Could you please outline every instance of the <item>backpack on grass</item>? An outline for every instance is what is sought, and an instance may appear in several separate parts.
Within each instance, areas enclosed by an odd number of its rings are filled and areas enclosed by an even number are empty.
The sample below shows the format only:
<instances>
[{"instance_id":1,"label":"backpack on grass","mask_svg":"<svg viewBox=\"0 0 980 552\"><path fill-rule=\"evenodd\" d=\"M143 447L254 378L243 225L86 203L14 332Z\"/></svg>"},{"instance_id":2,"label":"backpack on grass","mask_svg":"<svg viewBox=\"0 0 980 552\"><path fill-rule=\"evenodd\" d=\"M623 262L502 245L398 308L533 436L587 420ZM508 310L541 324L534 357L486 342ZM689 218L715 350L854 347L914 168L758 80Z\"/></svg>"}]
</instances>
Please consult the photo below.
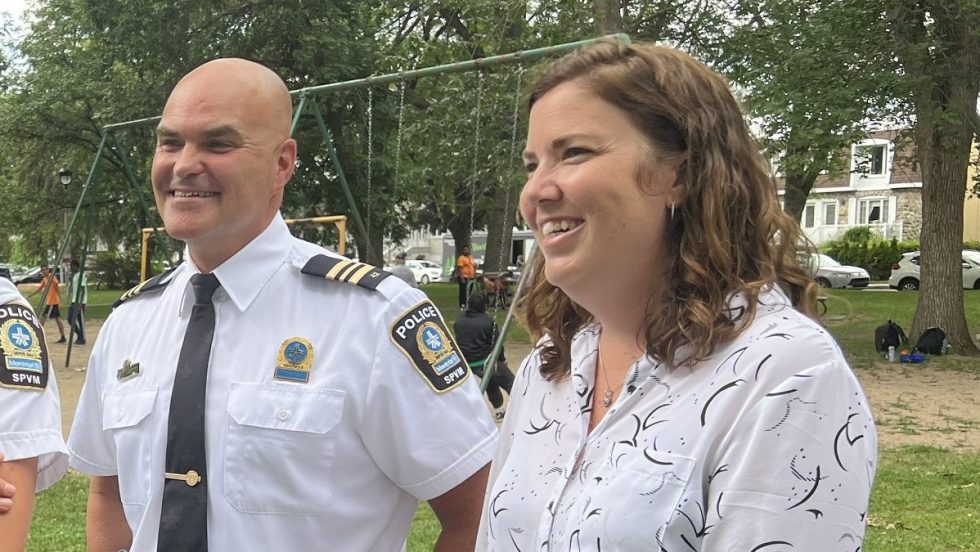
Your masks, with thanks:
<instances>
[{"instance_id":1,"label":"backpack on grass","mask_svg":"<svg viewBox=\"0 0 980 552\"><path fill-rule=\"evenodd\" d=\"M908 346L908 339L902 328L897 324L889 319L886 323L876 328L874 336L875 342L875 350L880 353L887 352L890 346L894 346L897 350L904 346Z\"/></svg>"},{"instance_id":2,"label":"backpack on grass","mask_svg":"<svg viewBox=\"0 0 980 552\"><path fill-rule=\"evenodd\" d=\"M935 327L931 327L926 330L919 338L915 346L915 350L922 353L937 355L945 354L947 347L947 341L945 332L941 328Z\"/></svg>"}]
</instances>

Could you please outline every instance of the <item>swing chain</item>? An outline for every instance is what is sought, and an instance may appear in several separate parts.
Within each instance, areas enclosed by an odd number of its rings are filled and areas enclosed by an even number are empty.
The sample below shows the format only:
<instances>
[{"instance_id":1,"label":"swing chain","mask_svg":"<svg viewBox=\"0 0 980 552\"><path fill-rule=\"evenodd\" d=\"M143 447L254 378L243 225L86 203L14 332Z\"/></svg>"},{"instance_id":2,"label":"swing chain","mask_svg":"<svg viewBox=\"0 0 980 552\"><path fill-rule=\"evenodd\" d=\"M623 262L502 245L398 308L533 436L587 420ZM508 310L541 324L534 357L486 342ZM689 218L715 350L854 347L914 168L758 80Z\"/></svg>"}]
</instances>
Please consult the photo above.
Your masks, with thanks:
<instances>
[{"instance_id":1,"label":"swing chain","mask_svg":"<svg viewBox=\"0 0 980 552\"><path fill-rule=\"evenodd\" d=\"M372 190L373 152L373 87L368 87L368 94L367 119L367 173L366 177L367 181L366 208L366 225L368 234L366 237L369 249L371 240Z\"/></svg>"},{"instance_id":2,"label":"swing chain","mask_svg":"<svg viewBox=\"0 0 980 552\"><path fill-rule=\"evenodd\" d=\"M512 163L515 158L516 152L518 122L520 109L521 89L524 67L523 63L519 63L516 78L516 83L512 121L512 128L510 150L508 159ZM513 186L510 182L505 182L505 198L503 216L504 221L501 227L501 235L499 256L498 263L499 270L503 272L506 265L504 263L504 255L505 249L509 251L511 247L504 243L507 235L507 224L509 217L511 194Z\"/></svg>"},{"instance_id":3,"label":"swing chain","mask_svg":"<svg viewBox=\"0 0 980 552\"><path fill-rule=\"evenodd\" d=\"M478 83L475 124L474 137L474 146L472 175L470 185L470 215L469 228L471 240L473 235L475 220L476 182L478 173L481 120L482 101L484 81L484 73L481 69L478 73Z\"/></svg>"}]
</instances>

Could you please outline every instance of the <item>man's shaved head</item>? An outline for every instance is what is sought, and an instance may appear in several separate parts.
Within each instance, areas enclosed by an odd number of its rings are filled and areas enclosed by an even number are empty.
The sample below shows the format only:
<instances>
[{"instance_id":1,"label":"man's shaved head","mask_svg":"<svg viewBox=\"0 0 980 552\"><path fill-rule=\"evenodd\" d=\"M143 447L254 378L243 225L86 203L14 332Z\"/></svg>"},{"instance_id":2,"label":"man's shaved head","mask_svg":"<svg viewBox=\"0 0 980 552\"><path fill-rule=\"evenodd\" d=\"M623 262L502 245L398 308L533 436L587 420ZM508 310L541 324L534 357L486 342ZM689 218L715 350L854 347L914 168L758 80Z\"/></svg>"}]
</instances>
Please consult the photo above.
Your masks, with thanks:
<instances>
[{"instance_id":1,"label":"man's shaved head","mask_svg":"<svg viewBox=\"0 0 980 552\"><path fill-rule=\"evenodd\" d=\"M193 260L203 272L219 265L259 235L274 218L282 202L283 190L292 173L296 155L296 142L290 138L292 111L291 98L284 82L270 69L249 60L229 58L210 61L194 69L178 82L166 103L157 132L157 149L153 165L154 194L168 233L187 242Z\"/></svg>"},{"instance_id":2,"label":"man's shaved head","mask_svg":"<svg viewBox=\"0 0 980 552\"><path fill-rule=\"evenodd\" d=\"M230 96L252 108L251 113L265 120L255 121L282 141L288 138L291 124L292 112L292 104L287 86L277 74L268 68L258 63L240 58L220 58L202 64L183 77L177 84L171 94L164 111L174 103L197 99L203 95Z\"/></svg>"}]
</instances>

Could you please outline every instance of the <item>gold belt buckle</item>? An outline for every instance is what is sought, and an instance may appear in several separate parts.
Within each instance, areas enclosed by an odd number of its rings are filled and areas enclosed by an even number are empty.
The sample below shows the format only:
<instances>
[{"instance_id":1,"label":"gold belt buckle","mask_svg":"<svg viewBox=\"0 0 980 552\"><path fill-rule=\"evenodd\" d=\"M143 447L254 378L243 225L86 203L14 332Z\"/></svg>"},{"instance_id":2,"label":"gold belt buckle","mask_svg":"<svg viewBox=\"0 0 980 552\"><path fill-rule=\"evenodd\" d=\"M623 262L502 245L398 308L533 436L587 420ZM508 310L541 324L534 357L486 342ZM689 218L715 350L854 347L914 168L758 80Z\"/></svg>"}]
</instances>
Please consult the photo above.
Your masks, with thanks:
<instances>
[{"instance_id":1,"label":"gold belt buckle","mask_svg":"<svg viewBox=\"0 0 980 552\"><path fill-rule=\"evenodd\" d=\"M184 481L188 486L193 487L197 485L203 478L194 470L190 470L185 474L173 473L165 472L165 478L170 479Z\"/></svg>"}]
</instances>

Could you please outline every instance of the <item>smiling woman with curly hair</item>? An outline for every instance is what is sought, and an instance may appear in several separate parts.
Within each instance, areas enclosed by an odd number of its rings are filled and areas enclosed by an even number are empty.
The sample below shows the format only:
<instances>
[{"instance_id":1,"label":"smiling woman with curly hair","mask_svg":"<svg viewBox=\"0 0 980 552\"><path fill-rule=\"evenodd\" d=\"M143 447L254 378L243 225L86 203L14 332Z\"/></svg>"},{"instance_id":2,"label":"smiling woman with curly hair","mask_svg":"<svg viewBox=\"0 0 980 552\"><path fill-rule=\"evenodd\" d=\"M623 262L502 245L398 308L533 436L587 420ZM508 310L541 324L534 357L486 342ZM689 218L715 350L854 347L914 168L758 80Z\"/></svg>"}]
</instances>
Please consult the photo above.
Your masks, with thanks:
<instances>
[{"instance_id":1,"label":"smiling woman with curly hair","mask_svg":"<svg viewBox=\"0 0 980 552\"><path fill-rule=\"evenodd\" d=\"M492 470L478 548L490 550L754 550L830 550L846 539L851 550L860 546L876 455L875 429L864 394L835 342L814 318L816 287L794 259L801 237L797 224L782 211L766 164L724 79L685 53L659 46L606 41L579 49L548 66L532 88L525 164L529 177L521 196L521 210L539 245L528 274L530 290L520 302L522 317L540 342L519 371Z\"/></svg>"}]
</instances>

